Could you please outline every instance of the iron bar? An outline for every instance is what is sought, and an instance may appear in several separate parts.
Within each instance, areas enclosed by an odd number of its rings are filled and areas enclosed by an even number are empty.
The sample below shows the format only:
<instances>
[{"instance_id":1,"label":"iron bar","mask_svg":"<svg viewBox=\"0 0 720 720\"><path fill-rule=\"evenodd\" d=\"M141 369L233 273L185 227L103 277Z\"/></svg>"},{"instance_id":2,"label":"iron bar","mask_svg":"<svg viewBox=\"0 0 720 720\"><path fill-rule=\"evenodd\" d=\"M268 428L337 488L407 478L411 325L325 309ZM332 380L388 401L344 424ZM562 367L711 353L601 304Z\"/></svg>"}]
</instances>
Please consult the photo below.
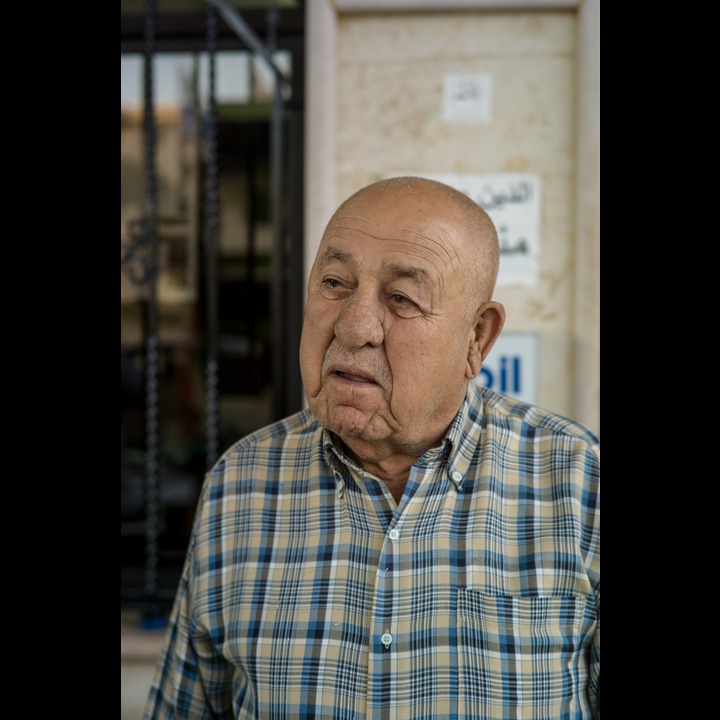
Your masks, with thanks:
<instances>
[{"instance_id":1,"label":"iron bar","mask_svg":"<svg viewBox=\"0 0 720 720\"><path fill-rule=\"evenodd\" d=\"M217 340L218 328L218 276L217 272L218 190L217 114L216 89L217 12L210 2L207 9L207 48L209 59L209 95L206 128L208 157L207 164L205 256L207 313L206 320L206 400L207 404L206 463L208 471L214 464L219 455L219 379Z\"/></svg>"},{"instance_id":2,"label":"iron bar","mask_svg":"<svg viewBox=\"0 0 720 720\"><path fill-rule=\"evenodd\" d=\"M145 225L147 241L147 274L148 292L146 306L145 400L146 404L146 448L145 501L145 550L144 589L146 601L145 620L150 623L158 613L156 605L159 571L158 565L159 547L159 491L160 479L159 456L159 383L157 299L158 251L158 240L156 222L157 183L155 162L156 140L156 128L154 114L153 66L155 46L156 21L154 0L145 0L144 86L144 131L146 174Z\"/></svg>"},{"instance_id":3,"label":"iron bar","mask_svg":"<svg viewBox=\"0 0 720 720\"><path fill-rule=\"evenodd\" d=\"M225 0L208 0L209 4L215 6L225 21L230 27L248 46L252 50L263 58L275 76L277 84L286 84L288 81L283 72L276 64L272 56L272 52L254 32L234 9L228 6Z\"/></svg>"},{"instance_id":4,"label":"iron bar","mask_svg":"<svg viewBox=\"0 0 720 720\"><path fill-rule=\"evenodd\" d=\"M283 94L289 87L285 74L276 64L272 55L273 48L266 45L224 0L208 0L209 4L217 9L225 21L249 47L265 61L274 75L274 99L271 118L270 138L271 188L271 210L273 229L273 284L271 302L271 311L273 334L272 365L273 400L273 416L278 418L286 414L287 394L284 359L281 352L286 331L287 318L283 303L287 267L282 216L282 180L284 107ZM274 45L278 16L277 12L271 12L267 16L270 37Z\"/></svg>"}]
</instances>

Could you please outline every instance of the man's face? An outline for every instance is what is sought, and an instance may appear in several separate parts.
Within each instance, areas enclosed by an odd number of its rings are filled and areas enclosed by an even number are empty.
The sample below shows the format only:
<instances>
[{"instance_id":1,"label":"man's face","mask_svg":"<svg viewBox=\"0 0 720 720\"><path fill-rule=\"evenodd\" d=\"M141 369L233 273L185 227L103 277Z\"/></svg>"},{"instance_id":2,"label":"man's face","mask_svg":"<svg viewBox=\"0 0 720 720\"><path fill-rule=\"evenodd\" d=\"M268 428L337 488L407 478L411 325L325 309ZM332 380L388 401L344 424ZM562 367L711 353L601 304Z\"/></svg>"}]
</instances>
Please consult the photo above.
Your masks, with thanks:
<instances>
[{"instance_id":1,"label":"man's face","mask_svg":"<svg viewBox=\"0 0 720 720\"><path fill-rule=\"evenodd\" d=\"M324 426L338 434L360 457L381 459L396 452L421 453L439 442L463 401L470 375L467 352L473 338L473 322L464 311L470 290L464 245L453 214L438 199L385 196L359 199L335 217L323 238L309 278L308 295L300 346L300 367L309 407Z\"/></svg>"}]
</instances>

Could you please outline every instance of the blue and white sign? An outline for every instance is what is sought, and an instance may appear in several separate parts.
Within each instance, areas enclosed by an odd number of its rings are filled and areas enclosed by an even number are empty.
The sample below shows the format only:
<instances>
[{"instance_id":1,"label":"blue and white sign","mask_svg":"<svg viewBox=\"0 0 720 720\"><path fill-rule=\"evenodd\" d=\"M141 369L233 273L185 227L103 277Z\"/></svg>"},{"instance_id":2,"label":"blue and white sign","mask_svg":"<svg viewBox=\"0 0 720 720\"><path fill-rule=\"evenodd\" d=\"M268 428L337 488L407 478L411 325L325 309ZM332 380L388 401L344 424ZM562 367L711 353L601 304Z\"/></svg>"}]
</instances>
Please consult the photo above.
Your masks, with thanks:
<instances>
[{"instance_id":1,"label":"blue and white sign","mask_svg":"<svg viewBox=\"0 0 720 720\"><path fill-rule=\"evenodd\" d=\"M537 403L537 334L528 332L503 332L494 345L485 361L475 382L515 397L523 401L533 404Z\"/></svg>"}]
</instances>

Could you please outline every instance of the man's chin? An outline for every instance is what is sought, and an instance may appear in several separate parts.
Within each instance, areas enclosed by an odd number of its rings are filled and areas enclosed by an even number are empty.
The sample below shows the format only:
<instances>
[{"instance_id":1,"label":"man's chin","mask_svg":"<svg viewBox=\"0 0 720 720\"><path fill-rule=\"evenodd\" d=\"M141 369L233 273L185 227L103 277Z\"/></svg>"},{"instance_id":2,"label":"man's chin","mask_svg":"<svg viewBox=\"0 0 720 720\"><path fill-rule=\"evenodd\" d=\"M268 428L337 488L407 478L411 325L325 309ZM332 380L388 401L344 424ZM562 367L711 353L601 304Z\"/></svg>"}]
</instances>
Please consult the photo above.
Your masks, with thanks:
<instances>
[{"instance_id":1,"label":"man's chin","mask_svg":"<svg viewBox=\"0 0 720 720\"><path fill-rule=\"evenodd\" d=\"M392 434L392 430L381 416L374 412L369 412L354 406L342 405L337 405L330 408L325 408L324 412L316 413L320 423L343 439L362 440L369 442L384 440Z\"/></svg>"}]
</instances>

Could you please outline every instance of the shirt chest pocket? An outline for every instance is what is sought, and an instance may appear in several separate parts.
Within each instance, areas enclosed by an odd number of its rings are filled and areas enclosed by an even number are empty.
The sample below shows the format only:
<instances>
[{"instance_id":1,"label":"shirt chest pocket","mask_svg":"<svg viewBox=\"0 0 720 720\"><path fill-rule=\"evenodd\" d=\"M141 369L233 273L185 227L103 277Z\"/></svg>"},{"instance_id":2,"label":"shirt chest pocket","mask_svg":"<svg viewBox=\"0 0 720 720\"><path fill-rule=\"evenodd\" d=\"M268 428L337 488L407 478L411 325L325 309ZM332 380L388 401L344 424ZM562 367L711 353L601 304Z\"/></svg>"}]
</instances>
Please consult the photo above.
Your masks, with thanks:
<instances>
[{"instance_id":1,"label":"shirt chest pocket","mask_svg":"<svg viewBox=\"0 0 720 720\"><path fill-rule=\"evenodd\" d=\"M465 588L457 591L458 669L460 716L491 719L512 717L534 719L565 717L580 718L591 717L584 694L579 689L584 687L587 674L583 648L586 640L582 633L586 598L579 596L537 597L496 596Z\"/></svg>"}]
</instances>

